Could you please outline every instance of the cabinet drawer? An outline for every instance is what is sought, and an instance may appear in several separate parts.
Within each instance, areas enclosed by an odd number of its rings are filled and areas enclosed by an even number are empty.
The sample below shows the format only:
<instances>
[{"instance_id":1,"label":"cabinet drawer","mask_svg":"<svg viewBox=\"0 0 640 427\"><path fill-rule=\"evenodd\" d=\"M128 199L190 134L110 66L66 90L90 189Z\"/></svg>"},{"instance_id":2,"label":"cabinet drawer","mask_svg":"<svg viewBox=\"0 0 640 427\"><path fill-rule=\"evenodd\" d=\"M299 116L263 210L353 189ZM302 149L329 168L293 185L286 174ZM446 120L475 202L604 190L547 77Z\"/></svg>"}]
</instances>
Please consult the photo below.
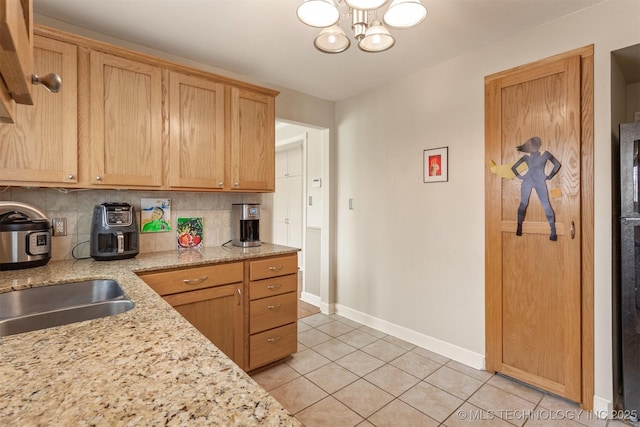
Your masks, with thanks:
<instances>
[{"instance_id":1,"label":"cabinet drawer","mask_svg":"<svg viewBox=\"0 0 640 427\"><path fill-rule=\"evenodd\" d=\"M251 369L259 367L288 356L297 351L297 322L251 336L250 339L250 359L249 364Z\"/></svg>"},{"instance_id":2,"label":"cabinet drawer","mask_svg":"<svg viewBox=\"0 0 640 427\"><path fill-rule=\"evenodd\" d=\"M238 282L242 282L243 278L243 263L231 263L189 268L156 273L138 274L146 283L160 295L166 295Z\"/></svg>"},{"instance_id":3,"label":"cabinet drawer","mask_svg":"<svg viewBox=\"0 0 640 427\"><path fill-rule=\"evenodd\" d=\"M297 274L293 274L284 276L256 281L250 282L250 299L253 300L273 296L296 291L298 282L297 278Z\"/></svg>"},{"instance_id":4,"label":"cabinet drawer","mask_svg":"<svg viewBox=\"0 0 640 427\"><path fill-rule=\"evenodd\" d=\"M298 268L298 263L297 254L292 254L292 255L253 261L250 264L250 280L257 280L296 273Z\"/></svg>"},{"instance_id":5,"label":"cabinet drawer","mask_svg":"<svg viewBox=\"0 0 640 427\"><path fill-rule=\"evenodd\" d=\"M297 318L297 299L295 291L290 293L256 300L250 302L250 333L252 334L283 325L289 323L296 322Z\"/></svg>"}]
</instances>

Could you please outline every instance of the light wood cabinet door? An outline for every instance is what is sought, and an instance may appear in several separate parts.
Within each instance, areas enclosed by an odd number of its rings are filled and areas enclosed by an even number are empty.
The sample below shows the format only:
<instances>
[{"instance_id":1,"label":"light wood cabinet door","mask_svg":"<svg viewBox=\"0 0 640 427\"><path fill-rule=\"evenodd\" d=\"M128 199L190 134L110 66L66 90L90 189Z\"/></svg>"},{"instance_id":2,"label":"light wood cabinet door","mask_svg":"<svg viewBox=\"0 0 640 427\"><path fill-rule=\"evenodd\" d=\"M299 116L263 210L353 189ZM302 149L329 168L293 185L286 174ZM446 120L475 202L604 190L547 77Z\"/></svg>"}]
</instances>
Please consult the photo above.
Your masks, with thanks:
<instances>
[{"instance_id":1,"label":"light wood cabinet door","mask_svg":"<svg viewBox=\"0 0 640 427\"><path fill-rule=\"evenodd\" d=\"M137 187L160 187L162 183L162 125L163 121L162 106L162 72L160 67L92 50L90 56L90 133L88 150L90 158L90 170L89 183L95 185Z\"/></svg>"},{"instance_id":2,"label":"light wood cabinet door","mask_svg":"<svg viewBox=\"0 0 640 427\"><path fill-rule=\"evenodd\" d=\"M187 320L231 359L242 367L244 363L243 318L241 288L243 283L238 283L166 296L164 298Z\"/></svg>"},{"instance_id":3,"label":"light wood cabinet door","mask_svg":"<svg viewBox=\"0 0 640 427\"><path fill-rule=\"evenodd\" d=\"M62 79L62 89L57 93L51 93L43 86L33 86L33 106L15 105L15 124L0 124L0 182L6 185L13 185L26 182L48 184L55 183L68 184L77 182L78 153L77 124L77 49L74 45L39 36L34 36L34 71L38 74L57 73Z\"/></svg>"},{"instance_id":4,"label":"light wood cabinet door","mask_svg":"<svg viewBox=\"0 0 640 427\"><path fill-rule=\"evenodd\" d=\"M243 191L262 191L266 192L275 190L275 102L274 97L238 88L230 88L230 121L231 125L230 136L231 145L230 152L231 189Z\"/></svg>"},{"instance_id":5,"label":"light wood cabinet door","mask_svg":"<svg viewBox=\"0 0 640 427\"><path fill-rule=\"evenodd\" d=\"M225 150L224 141L224 85L215 81L170 71L169 75L170 135L170 187L175 188L187 188L222 189L224 185Z\"/></svg>"},{"instance_id":6,"label":"light wood cabinet door","mask_svg":"<svg viewBox=\"0 0 640 427\"><path fill-rule=\"evenodd\" d=\"M32 95L32 86L30 77L33 72L33 11L32 0L0 0L0 32L2 40L0 47L0 122L7 123L15 123L16 104L32 105L34 101Z\"/></svg>"}]
</instances>

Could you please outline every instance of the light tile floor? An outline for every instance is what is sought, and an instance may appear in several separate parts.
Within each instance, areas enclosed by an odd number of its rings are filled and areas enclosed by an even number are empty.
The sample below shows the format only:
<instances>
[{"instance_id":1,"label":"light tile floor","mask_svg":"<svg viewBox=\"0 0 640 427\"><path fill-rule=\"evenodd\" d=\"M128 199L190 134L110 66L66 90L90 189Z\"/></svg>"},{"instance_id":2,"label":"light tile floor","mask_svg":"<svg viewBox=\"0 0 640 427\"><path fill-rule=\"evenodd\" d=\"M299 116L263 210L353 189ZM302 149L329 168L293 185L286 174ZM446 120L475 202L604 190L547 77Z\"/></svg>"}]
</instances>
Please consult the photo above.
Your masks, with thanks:
<instances>
[{"instance_id":1,"label":"light tile floor","mask_svg":"<svg viewBox=\"0 0 640 427\"><path fill-rule=\"evenodd\" d=\"M483 427L504 426L622 427L628 425L616 420L601 420L566 401L500 376L477 370L337 315L315 314L298 320L298 352L285 362L254 374L253 379L267 390L306 427L393 426L440 426L453 427L471 425Z\"/></svg>"}]
</instances>

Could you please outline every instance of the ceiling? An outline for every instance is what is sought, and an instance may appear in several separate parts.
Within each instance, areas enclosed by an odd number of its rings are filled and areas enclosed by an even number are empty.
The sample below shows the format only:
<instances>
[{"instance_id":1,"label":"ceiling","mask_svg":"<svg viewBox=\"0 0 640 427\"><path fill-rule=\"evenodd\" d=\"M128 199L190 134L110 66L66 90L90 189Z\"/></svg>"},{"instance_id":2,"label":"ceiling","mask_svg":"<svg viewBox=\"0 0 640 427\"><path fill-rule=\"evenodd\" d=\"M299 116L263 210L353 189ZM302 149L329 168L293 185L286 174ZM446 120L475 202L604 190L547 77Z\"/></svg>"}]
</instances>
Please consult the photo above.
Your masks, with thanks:
<instances>
[{"instance_id":1,"label":"ceiling","mask_svg":"<svg viewBox=\"0 0 640 427\"><path fill-rule=\"evenodd\" d=\"M318 52L313 46L313 40L320 30L303 25L296 17L296 8L303 0L33 0L35 13L70 24L219 68L271 85L281 86L328 100L337 101L490 43L533 26L551 21L604 0L422 0L429 12L426 20L416 28L392 31L397 43L390 51L374 54L361 52L353 41L348 51L335 55ZM341 25L350 36L350 24L343 18Z\"/></svg>"}]
</instances>

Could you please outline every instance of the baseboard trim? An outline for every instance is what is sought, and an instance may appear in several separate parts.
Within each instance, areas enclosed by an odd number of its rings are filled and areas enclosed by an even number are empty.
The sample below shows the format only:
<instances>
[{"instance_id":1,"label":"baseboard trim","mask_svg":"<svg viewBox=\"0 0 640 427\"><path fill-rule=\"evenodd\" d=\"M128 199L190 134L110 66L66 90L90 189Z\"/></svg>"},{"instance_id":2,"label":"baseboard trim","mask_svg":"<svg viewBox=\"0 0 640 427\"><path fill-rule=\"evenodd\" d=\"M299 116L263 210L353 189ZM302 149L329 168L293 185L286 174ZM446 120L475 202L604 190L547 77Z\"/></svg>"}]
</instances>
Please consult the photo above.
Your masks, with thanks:
<instances>
[{"instance_id":1,"label":"baseboard trim","mask_svg":"<svg viewBox=\"0 0 640 427\"><path fill-rule=\"evenodd\" d=\"M593 402L593 413L600 419L608 419L613 409L613 401L599 397L594 395Z\"/></svg>"},{"instance_id":2,"label":"baseboard trim","mask_svg":"<svg viewBox=\"0 0 640 427\"><path fill-rule=\"evenodd\" d=\"M301 300L306 303L313 305L317 307L321 307L321 302L320 297L317 296L304 291L302 292L301 293L300 300Z\"/></svg>"},{"instance_id":3,"label":"baseboard trim","mask_svg":"<svg viewBox=\"0 0 640 427\"><path fill-rule=\"evenodd\" d=\"M339 315L362 324L373 328L418 346L425 349L441 355L475 369L484 370L486 366L486 360L484 355L469 350L427 335L422 334L412 330L375 317L339 304L335 304L335 312Z\"/></svg>"}]
</instances>

